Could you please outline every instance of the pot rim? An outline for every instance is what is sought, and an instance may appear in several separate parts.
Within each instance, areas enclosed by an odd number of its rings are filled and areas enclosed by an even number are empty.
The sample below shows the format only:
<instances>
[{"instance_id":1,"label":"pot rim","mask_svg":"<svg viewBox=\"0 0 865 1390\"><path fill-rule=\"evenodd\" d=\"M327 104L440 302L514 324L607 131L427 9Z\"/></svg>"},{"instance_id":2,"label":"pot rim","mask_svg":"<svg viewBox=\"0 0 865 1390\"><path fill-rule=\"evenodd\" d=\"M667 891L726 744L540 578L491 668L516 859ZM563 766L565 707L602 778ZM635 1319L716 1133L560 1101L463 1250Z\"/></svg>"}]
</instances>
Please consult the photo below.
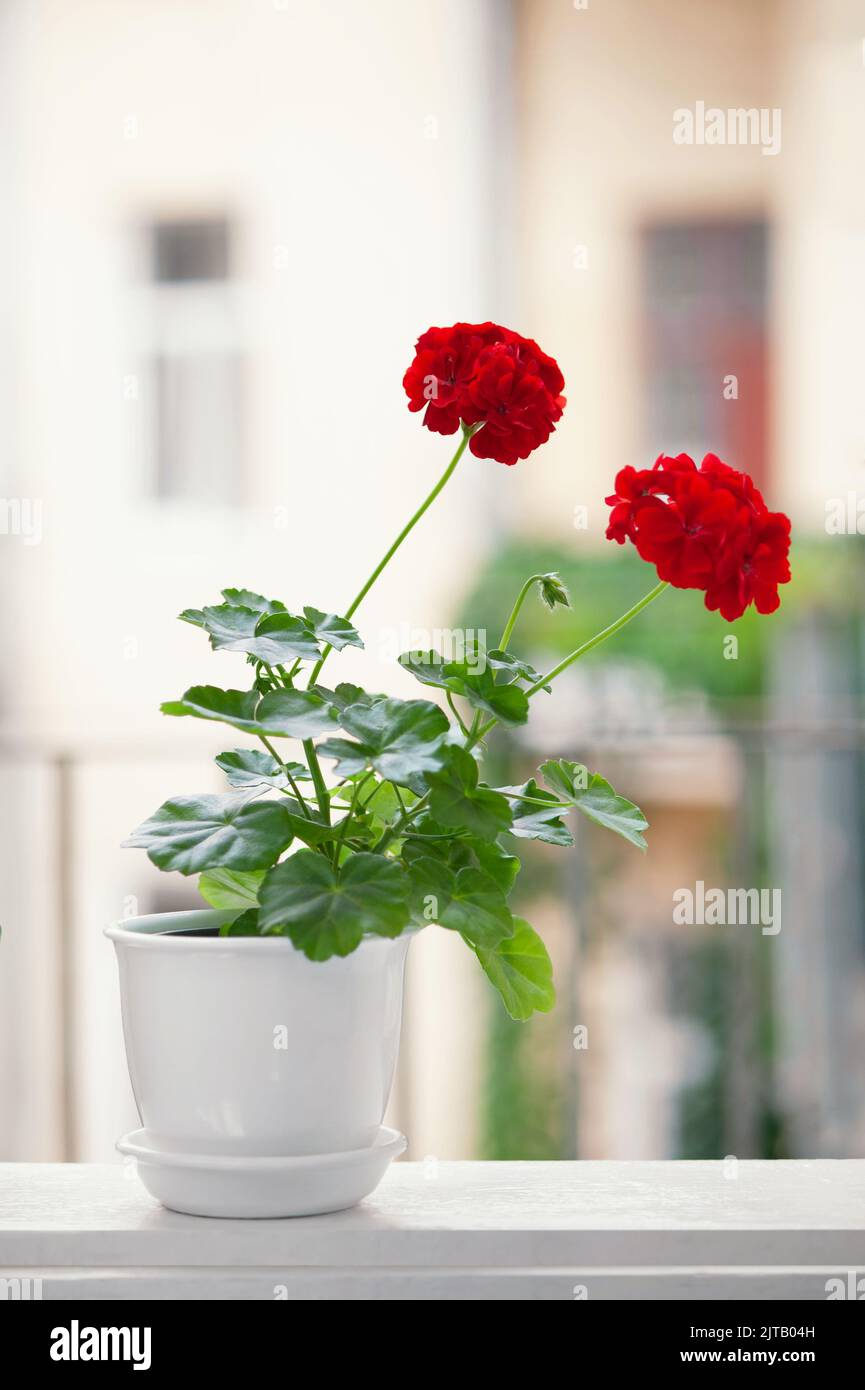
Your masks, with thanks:
<instances>
[{"instance_id":1,"label":"pot rim","mask_svg":"<svg viewBox=\"0 0 865 1390\"><path fill-rule=\"evenodd\" d=\"M240 953L297 949L287 936L194 937L172 935L166 924L175 923L175 929L187 928L191 930L212 928L236 917L243 910L191 909L166 913L146 914L123 919L104 928L103 935L116 944L137 949L203 952L210 950L229 950ZM421 929L413 926L407 928L397 937L365 935L357 950L385 949L407 941Z\"/></svg>"}]
</instances>

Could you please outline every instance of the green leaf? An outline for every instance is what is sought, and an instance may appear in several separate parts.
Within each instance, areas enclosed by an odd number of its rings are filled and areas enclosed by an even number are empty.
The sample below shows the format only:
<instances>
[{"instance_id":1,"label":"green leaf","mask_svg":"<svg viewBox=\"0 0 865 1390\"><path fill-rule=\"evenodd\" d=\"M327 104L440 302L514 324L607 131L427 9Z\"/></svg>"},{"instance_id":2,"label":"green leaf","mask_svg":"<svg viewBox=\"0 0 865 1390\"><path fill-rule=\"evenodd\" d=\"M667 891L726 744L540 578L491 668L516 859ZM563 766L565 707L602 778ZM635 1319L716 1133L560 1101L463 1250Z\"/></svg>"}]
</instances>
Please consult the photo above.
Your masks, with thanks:
<instances>
[{"instance_id":1,"label":"green leaf","mask_svg":"<svg viewBox=\"0 0 865 1390\"><path fill-rule=\"evenodd\" d=\"M161 708L163 713L173 716L187 716L223 722L252 734L261 731L255 720L255 712L261 696L255 691L224 690L213 686L194 686L186 691L181 700L162 703Z\"/></svg>"},{"instance_id":2,"label":"green leaf","mask_svg":"<svg viewBox=\"0 0 865 1390\"><path fill-rule=\"evenodd\" d=\"M289 785L286 773L273 756L266 752L253 749L237 749L220 754L214 761L225 773L230 785L249 789L271 787L279 790L285 790ZM289 762L284 765L295 781L310 780L310 773L304 765L298 762Z\"/></svg>"},{"instance_id":3,"label":"green leaf","mask_svg":"<svg viewBox=\"0 0 865 1390\"><path fill-rule=\"evenodd\" d=\"M203 628L205 625L204 611L196 609L185 609L178 616L180 620Z\"/></svg>"},{"instance_id":4,"label":"green leaf","mask_svg":"<svg viewBox=\"0 0 865 1390\"><path fill-rule=\"evenodd\" d=\"M476 948L478 960L491 982L498 991L509 1015L515 1020L525 1021L535 1012L549 1012L555 1004L555 991L553 983L551 961L541 938L524 919L514 918L514 935L502 941L494 949Z\"/></svg>"},{"instance_id":5,"label":"green leaf","mask_svg":"<svg viewBox=\"0 0 865 1390\"><path fill-rule=\"evenodd\" d=\"M511 892L520 868L520 862L517 856L510 854L494 840L490 841L473 837L463 837L452 842L449 857L451 867L478 867L488 874L506 896Z\"/></svg>"},{"instance_id":6,"label":"green leaf","mask_svg":"<svg viewBox=\"0 0 865 1390\"><path fill-rule=\"evenodd\" d=\"M445 663L443 659L436 651L412 651L399 656L398 663L424 685L444 689L452 689L450 681L458 679L458 671L451 669L457 663Z\"/></svg>"},{"instance_id":7,"label":"green leaf","mask_svg":"<svg viewBox=\"0 0 865 1390\"><path fill-rule=\"evenodd\" d=\"M462 842L459 831L442 826L427 813L422 813L406 831L402 851L402 857L406 864L425 857L435 858L456 868L472 862L466 856L459 862L451 863L454 846Z\"/></svg>"},{"instance_id":8,"label":"green leaf","mask_svg":"<svg viewBox=\"0 0 865 1390\"><path fill-rule=\"evenodd\" d=\"M256 731L271 735L297 738L301 740L313 737L334 725L337 713L318 695L311 691L293 690L283 690L264 695L260 700L256 710Z\"/></svg>"},{"instance_id":9,"label":"green leaf","mask_svg":"<svg viewBox=\"0 0 865 1390\"><path fill-rule=\"evenodd\" d=\"M227 606L249 610L258 615L285 611L285 605L278 601L271 601L252 591L245 589L228 588L221 591L226 604L211 606L210 611L218 614L223 613ZM208 629L207 609L190 609L185 610L178 615L181 620L202 628ZM217 618L217 626L221 625ZM229 629L225 635L229 637Z\"/></svg>"},{"instance_id":10,"label":"green leaf","mask_svg":"<svg viewBox=\"0 0 865 1390\"><path fill-rule=\"evenodd\" d=\"M333 691L318 684L311 689L321 696L326 702L331 704L341 713L350 706L356 704L368 706L374 704L379 703L388 697L384 694L369 694L360 687L350 683L339 683Z\"/></svg>"},{"instance_id":11,"label":"green leaf","mask_svg":"<svg viewBox=\"0 0 865 1390\"><path fill-rule=\"evenodd\" d=\"M275 868L266 876L260 892L260 923L264 932L287 935L311 960L324 961L334 955L345 956L358 947L365 932L390 937L398 936L409 922L406 877L398 863L383 856L366 853L353 854L337 871L322 854L302 849Z\"/></svg>"},{"instance_id":12,"label":"green leaf","mask_svg":"<svg viewBox=\"0 0 865 1390\"><path fill-rule=\"evenodd\" d=\"M421 815L406 833L402 853L403 861L409 864L425 856L439 860L455 871L465 867L481 869L491 877L506 897L511 892L520 868L520 861L494 840L490 841L448 830L428 815Z\"/></svg>"},{"instance_id":13,"label":"green leaf","mask_svg":"<svg viewBox=\"0 0 865 1390\"><path fill-rule=\"evenodd\" d=\"M533 778L521 786L499 788L502 793L510 793L511 809L513 820L511 833L518 837L536 839L555 845L568 846L573 845L573 838L561 818L562 813L570 809L551 793L539 787Z\"/></svg>"},{"instance_id":14,"label":"green leaf","mask_svg":"<svg viewBox=\"0 0 865 1390\"><path fill-rule=\"evenodd\" d=\"M362 772L352 776L347 783L332 794L338 800L349 803L353 800L355 786L364 781L363 791L358 800L358 807L363 806L365 815L380 822L389 822L401 813L400 797L392 783L385 781L378 781L368 773ZM406 807L410 806L416 799L412 793L405 790L402 794L402 801Z\"/></svg>"},{"instance_id":15,"label":"green leaf","mask_svg":"<svg viewBox=\"0 0 865 1390\"><path fill-rule=\"evenodd\" d=\"M314 736L335 723L337 714L323 698L310 691L282 690L260 696L257 691L224 690L211 686L199 686L188 689L180 701L166 702L161 707L163 713L174 716L186 715L223 722L249 733L305 739Z\"/></svg>"},{"instance_id":16,"label":"green leaf","mask_svg":"<svg viewBox=\"0 0 865 1390\"><path fill-rule=\"evenodd\" d=\"M330 823L324 820L316 806L308 806L309 814L305 815L301 806L294 798L287 798L282 804L287 810L291 829L294 836L310 846L315 847L338 837L345 818Z\"/></svg>"},{"instance_id":17,"label":"green leaf","mask_svg":"<svg viewBox=\"0 0 865 1390\"><path fill-rule=\"evenodd\" d=\"M570 607L570 599L566 586L558 573L552 572L540 577L539 582L540 597L551 611L558 605L565 607Z\"/></svg>"},{"instance_id":18,"label":"green leaf","mask_svg":"<svg viewBox=\"0 0 865 1390\"><path fill-rule=\"evenodd\" d=\"M365 746L338 738L331 738L317 745L317 752L319 756L336 759L335 774L340 779L353 778L368 768L368 754Z\"/></svg>"},{"instance_id":19,"label":"green leaf","mask_svg":"<svg viewBox=\"0 0 865 1390\"><path fill-rule=\"evenodd\" d=\"M598 774L590 774L583 765L564 759L545 762L540 769L546 783L595 823L615 832L642 850L648 847L642 832L648 827L648 822L640 809L633 803L617 794L608 782Z\"/></svg>"},{"instance_id":20,"label":"green leaf","mask_svg":"<svg viewBox=\"0 0 865 1390\"><path fill-rule=\"evenodd\" d=\"M268 599L254 591L242 588L229 588L221 590L222 596L230 605L248 608L260 614L268 614L286 611L286 607L282 602Z\"/></svg>"},{"instance_id":21,"label":"green leaf","mask_svg":"<svg viewBox=\"0 0 865 1390\"><path fill-rule=\"evenodd\" d=\"M257 936L261 934L259 920L259 913L254 907L245 911L232 920L223 924L220 929L220 936Z\"/></svg>"},{"instance_id":22,"label":"green leaf","mask_svg":"<svg viewBox=\"0 0 865 1390\"><path fill-rule=\"evenodd\" d=\"M163 870L176 870L185 875L216 867L249 870L270 867L291 841L290 825L285 809L275 802L252 802L243 794L180 797L167 801L124 842L124 847L145 848L152 862Z\"/></svg>"},{"instance_id":23,"label":"green leaf","mask_svg":"<svg viewBox=\"0 0 865 1390\"><path fill-rule=\"evenodd\" d=\"M202 874L199 882L199 891L204 899L214 908L222 909L241 908L245 909L258 906L257 892L264 876L264 870L243 871L221 868L217 868Z\"/></svg>"},{"instance_id":24,"label":"green leaf","mask_svg":"<svg viewBox=\"0 0 865 1390\"><path fill-rule=\"evenodd\" d=\"M337 651L348 645L363 647L364 643L356 629L350 621L334 614L326 614L313 607L305 606L304 613L307 625L321 642L326 643Z\"/></svg>"},{"instance_id":25,"label":"green leaf","mask_svg":"<svg viewBox=\"0 0 865 1390\"><path fill-rule=\"evenodd\" d=\"M204 625L209 634L213 649L242 652L269 665L275 665L296 659L316 659L320 654L320 648L305 621L284 611L269 613L230 603L206 607L203 612Z\"/></svg>"},{"instance_id":26,"label":"green leaf","mask_svg":"<svg viewBox=\"0 0 865 1390\"><path fill-rule=\"evenodd\" d=\"M225 604L208 606L202 610L204 625L210 637L211 644L214 649L245 650L244 642L252 638L260 615L252 609L226 603Z\"/></svg>"},{"instance_id":27,"label":"green leaf","mask_svg":"<svg viewBox=\"0 0 865 1390\"><path fill-rule=\"evenodd\" d=\"M523 679L533 686L542 680L541 674L527 662L516 657L510 652L498 650L493 650L487 653L487 662L494 671L504 671L511 680ZM539 687L549 692L553 688L549 685Z\"/></svg>"},{"instance_id":28,"label":"green leaf","mask_svg":"<svg viewBox=\"0 0 865 1390\"><path fill-rule=\"evenodd\" d=\"M361 847L357 842L363 842L371 848L377 844L385 830L401 817L403 806L407 809L414 804L417 799L413 793L405 788L400 795L393 783L385 781L378 782L368 773L361 773L351 779L337 794L342 801L350 801L353 793L353 785L363 781L363 789L358 798L351 825L351 838L355 850ZM389 840L389 848L392 855L397 857L402 846L402 838Z\"/></svg>"},{"instance_id":29,"label":"green leaf","mask_svg":"<svg viewBox=\"0 0 865 1390\"><path fill-rule=\"evenodd\" d=\"M491 948L513 931L512 917L503 893L494 880L481 870L467 867L454 871L437 859L421 858L412 862L409 868L412 915L417 924L433 922L447 929L456 931L471 945Z\"/></svg>"},{"instance_id":30,"label":"green leaf","mask_svg":"<svg viewBox=\"0 0 865 1390\"><path fill-rule=\"evenodd\" d=\"M589 775L585 766L566 759L546 761L539 769L547 785L563 800L575 805L578 792L584 792L588 785Z\"/></svg>"},{"instance_id":31,"label":"green leaf","mask_svg":"<svg viewBox=\"0 0 865 1390\"><path fill-rule=\"evenodd\" d=\"M303 620L288 613L279 612L260 617L255 628L255 635L245 648L250 654L270 665L278 665L294 659L314 660L321 655L320 647L313 634Z\"/></svg>"},{"instance_id":32,"label":"green leaf","mask_svg":"<svg viewBox=\"0 0 865 1390\"><path fill-rule=\"evenodd\" d=\"M372 768L385 780L416 789L418 776L441 767L444 761L443 740L449 729L449 722L440 708L429 701L409 701L386 699L371 705L357 704L349 706L342 714L340 722L344 730L355 737L357 743L337 738L328 740L318 746L318 754L338 759L336 774L341 778L352 776L367 768Z\"/></svg>"},{"instance_id":33,"label":"green leaf","mask_svg":"<svg viewBox=\"0 0 865 1390\"><path fill-rule=\"evenodd\" d=\"M441 772L429 772L426 779L431 792L430 807L433 816L444 826L465 829L479 836L494 839L499 832L509 828L513 822L508 800L497 792L478 785L478 767L472 755L463 748L452 746L447 750L447 760Z\"/></svg>"},{"instance_id":34,"label":"green leaf","mask_svg":"<svg viewBox=\"0 0 865 1390\"><path fill-rule=\"evenodd\" d=\"M525 690L515 684L496 684L492 671L488 669L483 675L466 682L466 697L474 708L482 710L493 715L503 724L510 727L516 727L526 723L528 719L529 703Z\"/></svg>"},{"instance_id":35,"label":"green leaf","mask_svg":"<svg viewBox=\"0 0 865 1390\"><path fill-rule=\"evenodd\" d=\"M466 699L474 708L493 715L507 726L516 726L526 723L528 716L528 700L524 691L516 685L504 683L500 685L496 683L494 671L486 662L485 654L479 648L469 653L466 660L445 661L435 652L410 652L399 656L399 664L423 684L447 690Z\"/></svg>"}]
</instances>

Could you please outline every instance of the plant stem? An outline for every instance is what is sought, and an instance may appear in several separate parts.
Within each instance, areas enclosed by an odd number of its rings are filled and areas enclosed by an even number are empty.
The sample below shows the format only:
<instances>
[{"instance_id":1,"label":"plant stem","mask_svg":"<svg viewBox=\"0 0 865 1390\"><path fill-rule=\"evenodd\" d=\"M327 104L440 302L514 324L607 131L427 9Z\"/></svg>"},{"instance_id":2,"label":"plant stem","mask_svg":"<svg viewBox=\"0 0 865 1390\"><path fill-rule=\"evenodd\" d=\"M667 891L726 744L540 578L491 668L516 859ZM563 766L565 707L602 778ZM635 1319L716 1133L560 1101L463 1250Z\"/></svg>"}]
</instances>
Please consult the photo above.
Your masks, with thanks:
<instances>
[{"instance_id":1,"label":"plant stem","mask_svg":"<svg viewBox=\"0 0 865 1390\"><path fill-rule=\"evenodd\" d=\"M446 485L456 468L475 429L463 428L461 442L444 472L429 494L398 535L345 611L344 616L349 619L354 615L364 598L407 537ZM324 663L332 649L331 645L326 645L310 676L309 687L315 686Z\"/></svg>"},{"instance_id":2,"label":"plant stem","mask_svg":"<svg viewBox=\"0 0 865 1390\"><path fill-rule=\"evenodd\" d=\"M330 799L312 739L306 739L302 745L312 777L320 813L326 824L331 825L330 808Z\"/></svg>"},{"instance_id":3,"label":"plant stem","mask_svg":"<svg viewBox=\"0 0 865 1390\"><path fill-rule=\"evenodd\" d=\"M376 783L371 793L359 808L362 813L365 812L375 797L379 789L380 783ZM367 775L373 775L372 773Z\"/></svg>"},{"instance_id":4,"label":"plant stem","mask_svg":"<svg viewBox=\"0 0 865 1390\"><path fill-rule=\"evenodd\" d=\"M462 719L456 706L451 691L446 691L446 698L449 706L460 727L463 734L467 737L469 736L469 731Z\"/></svg>"},{"instance_id":5,"label":"plant stem","mask_svg":"<svg viewBox=\"0 0 865 1390\"><path fill-rule=\"evenodd\" d=\"M309 819L311 815L307 804L286 764L266 736L258 735L259 739L283 771L302 809L304 816Z\"/></svg>"},{"instance_id":6,"label":"plant stem","mask_svg":"<svg viewBox=\"0 0 865 1390\"><path fill-rule=\"evenodd\" d=\"M373 853L382 853L394 838L398 838L403 829L414 820L421 810L425 809L431 793L427 792L424 796L419 799L411 808L404 812L400 820L393 825L386 828L379 840L373 848Z\"/></svg>"},{"instance_id":7,"label":"plant stem","mask_svg":"<svg viewBox=\"0 0 865 1390\"><path fill-rule=\"evenodd\" d=\"M614 622L572 652L528 689L526 695L530 697L560 674L575 661L608 639L634 618L668 587L668 581L660 581L655 587Z\"/></svg>"},{"instance_id":8,"label":"plant stem","mask_svg":"<svg viewBox=\"0 0 865 1390\"><path fill-rule=\"evenodd\" d=\"M528 696L535 694L581 656L596 647L619 630L665 590L668 586L667 582L662 581L618 619L571 653L527 691ZM430 795L428 791L392 826L386 829L378 842L373 848L373 852L382 853L393 840L398 837L415 818L428 804ZM479 718L477 715L465 746L470 750L498 721L495 717L479 728ZM539 802L543 806L548 807L551 803Z\"/></svg>"},{"instance_id":9,"label":"plant stem","mask_svg":"<svg viewBox=\"0 0 865 1390\"><path fill-rule=\"evenodd\" d=\"M498 645L499 650L506 650L521 608L532 586L545 576L537 574L527 579L521 589L507 622Z\"/></svg>"},{"instance_id":10,"label":"plant stem","mask_svg":"<svg viewBox=\"0 0 865 1390\"><path fill-rule=\"evenodd\" d=\"M605 641L633 619L668 587L668 581L660 581L654 588L615 621L572 652L525 691L529 698L552 681L575 661ZM471 747L486 735L499 720L493 718L474 732L467 746Z\"/></svg>"},{"instance_id":11,"label":"plant stem","mask_svg":"<svg viewBox=\"0 0 865 1390\"><path fill-rule=\"evenodd\" d=\"M301 807L305 818L311 819L311 813L307 804L297 784L286 767L285 774L290 785Z\"/></svg>"},{"instance_id":12,"label":"plant stem","mask_svg":"<svg viewBox=\"0 0 865 1390\"><path fill-rule=\"evenodd\" d=\"M531 797L519 792L512 791L501 788L496 788L497 792L501 795L515 800L519 800L522 804L535 805L548 810L556 805L556 802ZM566 802L560 799L559 805L571 807L575 805L575 802Z\"/></svg>"},{"instance_id":13,"label":"plant stem","mask_svg":"<svg viewBox=\"0 0 865 1390\"><path fill-rule=\"evenodd\" d=\"M333 861L335 867L339 867L339 857L346 838L348 827L354 815L359 795L369 777L374 774L370 773L353 784L351 802L345 819L342 825L335 845Z\"/></svg>"}]
</instances>

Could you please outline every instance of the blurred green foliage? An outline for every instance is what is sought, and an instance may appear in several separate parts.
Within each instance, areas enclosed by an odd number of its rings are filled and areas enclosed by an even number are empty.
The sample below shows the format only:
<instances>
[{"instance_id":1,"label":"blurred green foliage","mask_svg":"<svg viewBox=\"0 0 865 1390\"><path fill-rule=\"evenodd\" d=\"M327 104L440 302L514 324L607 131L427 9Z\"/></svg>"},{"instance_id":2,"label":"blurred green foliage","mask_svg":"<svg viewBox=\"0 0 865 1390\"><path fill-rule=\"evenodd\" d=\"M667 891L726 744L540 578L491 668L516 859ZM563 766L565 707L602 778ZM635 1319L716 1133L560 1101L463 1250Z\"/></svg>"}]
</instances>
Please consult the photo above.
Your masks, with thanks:
<instances>
[{"instance_id":1,"label":"blurred green foliage","mask_svg":"<svg viewBox=\"0 0 865 1390\"><path fill-rule=\"evenodd\" d=\"M795 534L791 558L794 581L781 589L781 610L767 619L752 608L733 625L705 609L700 593L670 589L601 648L583 658L586 668L614 660L658 669L671 691L698 691L720 704L764 695L774 642L788 627L808 617L829 617L836 628L862 629L850 621L863 611L863 538L842 536L797 541ZM551 612L536 596L526 600L510 644L512 650L545 670L628 609L654 585L655 573L630 547L609 546L602 551L515 539L495 550L464 597L455 620L458 625L486 631L489 646L497 644L520 587L530 574L558 571L568 587L572 607ZM551 1058L567 1056L570 1022L563 1008L527 1024L513 1023L493 1002L488 1039L487 1082L482 1120L482 1157L540 1159L574 1156L576 1137L568 1066L550 1067ZM691 1003L718 1049L711 1075L683 1094L679 1120L681 1157L716 1156L724 1151L723 1082L724 1048L721 1002L731 987L724 953L705 951L689 973ZM564 892L563 873L521 846L525 859L518 886L519 909L529 915L538 894ZM503 780L509 780L514 743L498 730L491 751ZM784 1152L779 1117L769 1110L763 1117L765 1153ZM772 1019L761 1023L763 1060L772 1053ZM737 660L724 659L724 639L732 633L738 640ZM760 861L766 846L751 846ZM766 1010L771 1004L764 980Z\"/></svg>"},{"instance_id":2,"label":"blurred green foliage","mask_svg":"<svg viewBox=\"0 0 865 1390\"><path fill-rule=\"evenodd\" d=\"M658 667L672 689L699 690L719 700L761 694L765 684L768 646L774 634L806 611L830 610L836 618L862 609L863 537L829 537L794 543L791 558L795 581L781 589L782 608L768 619L751 608L733 624L706 610L698 592L670 589L602 647L583 658L584 664L629 661ZM558 571L569 589L572 607L551 612L538 598L529 598L522 609L510 647L519 655L546 653L550 666L624 612L656 583L655 571L638 557L633 548L610 544L604 551L573 549L515 539L492 554L460 605L458 624L486 630L490 646L497 642L522 582L531 574ZM723 659L724 639L731 633L738 638L738 659Z\"/></svg>"}]
</instances>

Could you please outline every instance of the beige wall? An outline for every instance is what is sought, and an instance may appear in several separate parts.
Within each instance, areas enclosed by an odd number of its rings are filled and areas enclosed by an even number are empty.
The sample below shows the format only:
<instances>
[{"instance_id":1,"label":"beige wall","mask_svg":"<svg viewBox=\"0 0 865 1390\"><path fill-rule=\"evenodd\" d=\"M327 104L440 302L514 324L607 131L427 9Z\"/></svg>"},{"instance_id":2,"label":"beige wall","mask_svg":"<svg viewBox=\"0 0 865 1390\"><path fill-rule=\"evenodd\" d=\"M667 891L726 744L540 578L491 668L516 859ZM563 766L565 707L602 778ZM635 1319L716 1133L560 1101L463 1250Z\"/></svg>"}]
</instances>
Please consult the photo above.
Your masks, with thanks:
<instances>
[{"instance_id":1,"label":"beige wall","mask_svg":"<svg viewBox=\"0 0 865 1390\"><path fill-rule=\"evenodd\" d=\"M865 136L865 9L859 0L830 0L818 6L798 0L783 6L780 101L784 107L788 143L778 168L777 213L777 282L775 298L774 342L778 360L776 435L778 458L796 517L815 531L824 527L826 500L853 492L865 498L865 413L863 409L862 325L865 320L865 180L862 173Z\"/></svg>"},{"instance_id":2,"label":"beige wall","mask_svg":"<svg viewBox=\"0 0 865 1390\"><path fill-rule=\"evenodd\" d=\"M856 0L832 0L816 7L807 0L690 0L591 0L586 10L553 0L524 0L519 8L520 252L523 320L563 362L571 402L553 444L520 473L512 514L534 530L568 535L577 503L590 507L590 540L599 540L606 517L602 499L618 466L650 462L638 456L642 434L637 233L643 221L766 215L772 231L773 498L809 530L822 529L826 497L865 487L865 435L861 407L861 325L865 311L865 187L861 175L865 106L862 44L865 14ZM700 101L719 107L781 107L783 148L774 158L751 146L677 146L672 141L673 111ZM587 247L588 269L574 268L574 247ZM657 447L679 448L677 441L658 440Z\"/></svg>"},{"instance_id":3,"label":"beige wall","mask_svg":"<svg viewBox=\"0 0 865 1390\"><path fill-rule=\"evenodd\" d=\"M752 148L677 146L672 141L673 110L702 100L720 106L776 105L771 26L774 6L749 0L684 4L666 0L593 2L583 11L553 0L523 0L519 30L521 166L520 235L524 319L564 365L570 403L553 445L521 473L518 507L540 533L573 534L574 506L588 506L591 538L598 540L607 521L603 500L616 470L627 463L644 466L653 460L640 458L641 424L637 236L640 225L650 217L681 218L757 212L766 204L774 160ZM586 247L587 269L575 267L575 248ZM542 486L533 474L543 469Z\"/></svg>"},{"instance_id":4,"label":"beige wall","mask_svg":"<svg viewBox=\"0 0 865 1390\"><path fill-rule=\"evenodd\" d=\"M4 540L0 736L84 759L71 796L74 928L66 986L75 1006L67 1046L58 1040L62 917L56 859L57 808L50 787L23 807L14 777L3 780L0 913L5 939L0 958L0 1146L4 1157L51 1158L62 1154L56 1099L66 1065L73 1075L78 1157L109 1158L116 1133L133 1122L120 1037L114 963L99 930L143 894L153 875L143 856L117 848L128 829L172 793L216 788L210 755L227 744L213 730L161 718L157 705L200 679L227 686L245 681L243 657L212 656L201 634L174 620L180 608L213 600L224 583L250 586L297 604L342 609L446 464L452 447L409 415L400 383L418 333L431 324L496 314L495 258L490 256L497 174L492 147L501 6L440 0L308 3L304 0L20 0L7 6L3 65L17 76L0 94L9 118L0 134L0 161L13 214L0 232L10 252L2 274L5 343L15 342L15 417L0 418L0 457L16 491L44 503L44 540L38 547ZM148 313L136 280L135 231L142 218L214 212L232 215L239 231L239 275L234 308L248 364L244 507L156 503L145 486L145 420L124 385L137 366ZM470 460L358 615L368 652L341 660L340 676L415 695L415 683L379 655L390 625L448 626L452 605L488 543L475 518L494 466ZM420 1001L416 1050L430 1076L429 1104L415 1113L425 1147L438 1148L440 1024ZM464 950L451 975L458 993L474 967ZM446 1106L445 1145L458 1110Z\"/></svg>"},{"instance_id":5,"label":"beige wall","mask_svg":"<svg viewBox=\"0 0 865 1390\"><path fill-rule=\"evenodd\" d=\"M214 678L213 661L172 615L232 582L281 593L289 602L344 607L391 537L448 461L448 442L429 435L407 411L400 383L417 333L430 323L489 313L492 289L487 258L488 3L269 3L33 0L24 6L15 62L21 75L14 134L24 164L15 219L21 230L19 448L30 493L44 500L46 541L20 558L12 583L21 606L38 604L46 630L60 631L70 610L99 596L99 659L84 640L65 643L62 699L48 649L32 643L26 622L12 622L13 641L30 674L26 702L17 686L7 691L7 718L90 735L95 705L102 729L161 734L157 702L191 679ZM141 404L124 398L124 379L136 370L144 314L134 282L133 231L140 218L215 210L233 213L240 233L239 333L248 355L245 508L152 504L145 489ZM461 584L460 567L430 564L430 549L396 565L360 615L374 653L382 622L446 620L448 594ZM449 558L480 553L469 507L484 482L481 469L468 466L441 504L425 545L447 535ZM129 636L138 638L140 660L123 656ZM287 509L287 529L274 524L279 508Z\"/></svg>"}]
</instances>

